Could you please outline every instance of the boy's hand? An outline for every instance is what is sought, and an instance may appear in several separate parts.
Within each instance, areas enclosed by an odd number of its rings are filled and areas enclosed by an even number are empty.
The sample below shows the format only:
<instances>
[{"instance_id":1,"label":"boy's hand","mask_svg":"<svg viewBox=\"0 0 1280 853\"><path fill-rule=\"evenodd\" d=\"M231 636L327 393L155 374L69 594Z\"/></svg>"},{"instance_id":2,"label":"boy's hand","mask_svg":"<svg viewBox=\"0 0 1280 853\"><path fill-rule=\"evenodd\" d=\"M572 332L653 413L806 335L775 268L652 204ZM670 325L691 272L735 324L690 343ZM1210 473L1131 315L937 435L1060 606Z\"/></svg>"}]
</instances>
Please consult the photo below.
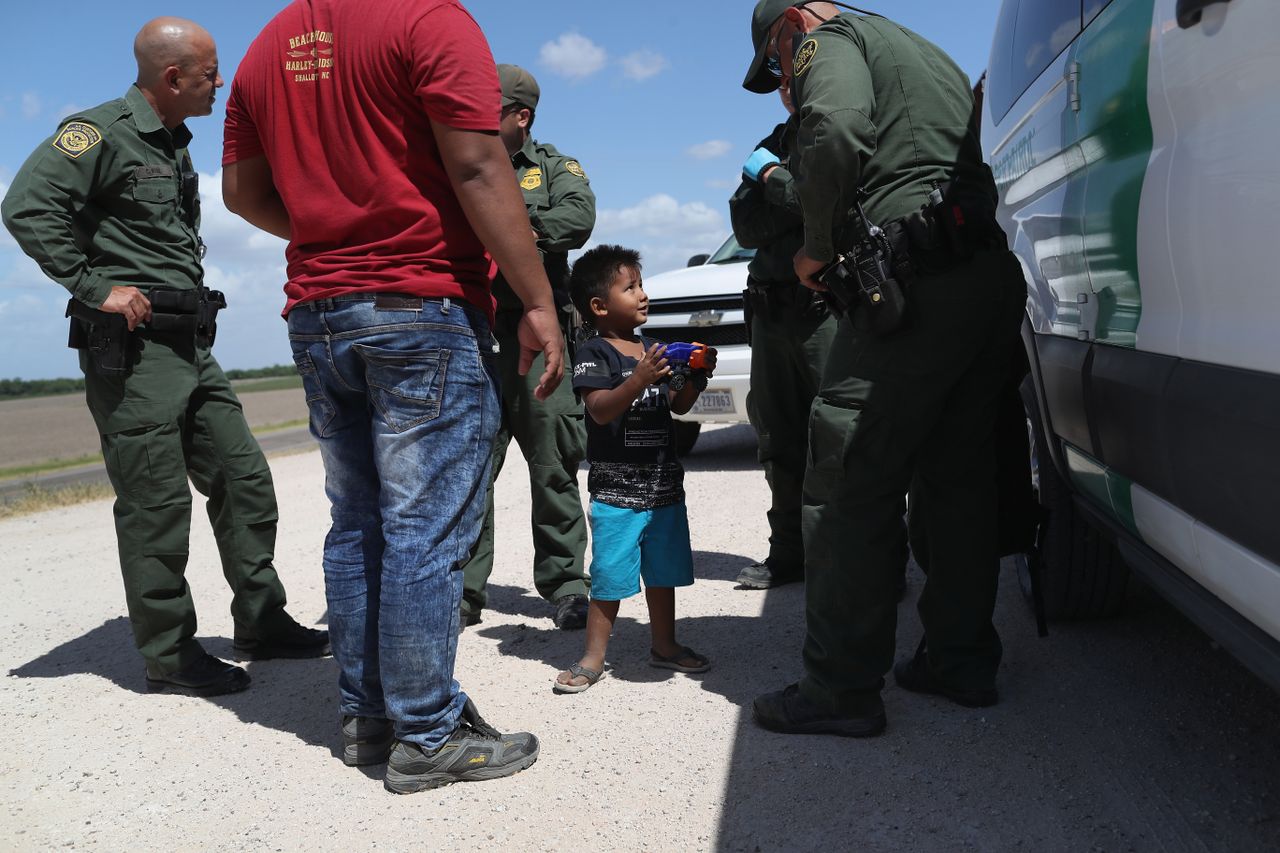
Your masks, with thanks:
<instances>
[{"instance_id":1,"label":"boy's hand","mask_svg":"<svg viewBox=\"0 0 1280 853\"><path fill-rule=\"evenodd\" d=\"M705 365L706 375L709 378L713 376L717 363L717 350L713 347L707 347L703 356L703 360Z\"/></svg>"},{"instance_id":2,"label":"boy's hand","mask_svg":"<svg viewBox=\"0 0 1280 853\"><path fill-rule=\"evenodd\" d=\"M663 355L666 348L664 344L654 343L645 353L638 362L633 372L633 377L645 386L658 384L672 373L666 358Z\"/></svg>"}]
</instances>

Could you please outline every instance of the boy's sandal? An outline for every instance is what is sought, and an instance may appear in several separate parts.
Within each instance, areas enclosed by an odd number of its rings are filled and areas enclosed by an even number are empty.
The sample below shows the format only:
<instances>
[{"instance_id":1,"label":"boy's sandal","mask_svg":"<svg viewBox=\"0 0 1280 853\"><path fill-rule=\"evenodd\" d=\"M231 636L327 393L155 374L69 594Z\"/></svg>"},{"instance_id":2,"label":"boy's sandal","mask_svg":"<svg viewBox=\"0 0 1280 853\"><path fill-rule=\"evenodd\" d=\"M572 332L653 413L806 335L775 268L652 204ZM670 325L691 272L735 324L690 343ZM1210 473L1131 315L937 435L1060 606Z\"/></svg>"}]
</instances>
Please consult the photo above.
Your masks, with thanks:
<instances>
[{"instance_id":1,"label":"boy's sandal","mask_svg":"<svg viewBox=\"0 0 1280 853\"><path fill-rule=\"evenodd\" d=\"M708 670L711 665L709 659L699 654L689 647L683 646L678 653L670 657L664 657L651 648L651 657L649 663L652 667L669 669L687 673L699 673ZM697 664L690 666L680 662L687 659L697 660Z\"/></svg>"},{"instance_id":2,"label":"boy's sandal","mask_svg":"<svg viewBox=\"0 0 1280 853\"><path fill-rule=\"evenodd\" d=\"M587 682L580 684L568 684L560 682L558 676L553 685L553 692L563 694L579 693L585 691L601 679L604 671L598 671L587 668L579 664L574 664L567 668L567 672L571 675L571 679L579 677L586 678Z\"/></svg>"}]
</instances>

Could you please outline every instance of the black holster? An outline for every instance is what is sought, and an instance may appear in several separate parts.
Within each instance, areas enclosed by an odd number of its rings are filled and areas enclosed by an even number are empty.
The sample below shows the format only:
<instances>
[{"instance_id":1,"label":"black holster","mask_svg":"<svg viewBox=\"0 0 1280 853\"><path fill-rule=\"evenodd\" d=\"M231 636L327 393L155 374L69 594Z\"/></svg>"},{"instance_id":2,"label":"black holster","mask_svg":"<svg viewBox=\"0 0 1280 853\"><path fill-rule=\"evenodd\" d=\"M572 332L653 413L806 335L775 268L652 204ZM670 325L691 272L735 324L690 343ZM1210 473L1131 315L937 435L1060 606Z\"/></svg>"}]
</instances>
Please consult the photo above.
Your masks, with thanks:
<instances>
[{"instance_id":1,"label":"black holster","mask_svg":"<svg viewBox=\"0 0 1280 853\"><path fill-rule=\"evenodd\" d=\"M128 373L132 365L135 348L135 334L128 329L128 322L124 315L100 311L73 298L67 303L66 315L70 320L68 347L87 351L95 370L106 376L120 376Z\"/></svg>"}]
</instances>

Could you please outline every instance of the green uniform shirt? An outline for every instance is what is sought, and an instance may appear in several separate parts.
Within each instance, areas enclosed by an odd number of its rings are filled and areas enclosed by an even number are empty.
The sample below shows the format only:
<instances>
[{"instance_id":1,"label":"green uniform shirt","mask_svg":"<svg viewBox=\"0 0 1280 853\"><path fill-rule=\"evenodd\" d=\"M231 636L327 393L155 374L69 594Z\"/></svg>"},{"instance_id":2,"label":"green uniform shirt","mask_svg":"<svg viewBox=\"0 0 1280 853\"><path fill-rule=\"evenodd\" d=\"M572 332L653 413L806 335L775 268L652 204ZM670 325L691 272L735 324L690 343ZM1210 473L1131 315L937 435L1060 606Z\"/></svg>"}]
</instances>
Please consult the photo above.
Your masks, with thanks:
<instances>
[{"instance_id":1,"label":"green uniform shirt","mask_svg":"<svg viewBox=\"0 0 1280 853\"><path fill-rule=\"evenodd\" d=\"M764 183L744 178L729 202L731 223L734 235L740 245L757 251L747 268L751 279L764 284L796 284L793 258L804 242L802 207L793 176L788 169L788 153L795 128L792 122L777 125L774 131L756 146L770 151L780 158L780 165L772 169Z\"/></svg>"},{"instance_id":2,"label":"green uniform shirt","mask_svg":"<svg viewBox=\"0 0 1280 853\"><path fill-rule=\"evenodd\" d=\"M795 54L792 93L799 125L798 142L791 165L804 210L806 255L823 262L849 247L843 232L860 186L870 193L863 206L872 222L881 225L920 208L936 184L954 179L982 186L989 181L977 137L971 128L972 94L967 77L944 51L916 34L884 18L845 13L821 25L800 43Z\"/></svg>"},{"instance_id":3,"label":"green uniform shirt","mask_svg":"<svg viewBox=\"0 0 1280 853\"><path fill-rule=\"evenodd\" d=\"M31 154L19 171L2 203L3 221L21 248L38 263L44 273L92 308L100 306L114 286L194 288L202 279L198 233L198 201L191 199L189 216L183 209L182 173L193 171L187 149L191 136L184 124L169 132L140 90L133 85L124 96L66 118L55 134Z\"/></svg>"},{"instance_id":4,"label":"green uniform shirt","mask_svg":"<svg viewBox=\"0 0 1280 853\"><path fill-rule=\"evenodd\" d=\"M596 218L595 197L585 173L577 161L560 153L555 147L529 138L512 159L532 227L537 234L537 244L558 302L566 302L568 289L568 252L584 245L592 232ZM500 276L494 287L500 310L520 310L523 304Z\"/></svg>"}]
</instances>

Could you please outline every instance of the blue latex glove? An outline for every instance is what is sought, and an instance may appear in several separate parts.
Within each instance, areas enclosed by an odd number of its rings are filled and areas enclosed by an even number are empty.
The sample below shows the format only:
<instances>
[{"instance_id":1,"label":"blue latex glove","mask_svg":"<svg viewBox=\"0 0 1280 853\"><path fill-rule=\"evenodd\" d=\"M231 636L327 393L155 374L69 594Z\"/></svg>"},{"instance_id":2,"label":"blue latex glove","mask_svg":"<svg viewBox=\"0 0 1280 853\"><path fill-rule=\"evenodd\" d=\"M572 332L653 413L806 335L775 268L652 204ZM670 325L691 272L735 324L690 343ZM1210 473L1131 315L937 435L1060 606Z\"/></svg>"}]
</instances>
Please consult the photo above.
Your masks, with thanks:
<instances>
[{"instance_id":1,"label":"blue latex glove","mask_svg":"<svg viewBox=\"0 0 1280 853\"><path fill-rule=\"evenodd\" d=\"M760 174L770 166L779 164L781 160L774 154L763 147L755 150L747 160L743 167L743 175L750 180L759 182Z\"/></svg>"}]
</instances>

